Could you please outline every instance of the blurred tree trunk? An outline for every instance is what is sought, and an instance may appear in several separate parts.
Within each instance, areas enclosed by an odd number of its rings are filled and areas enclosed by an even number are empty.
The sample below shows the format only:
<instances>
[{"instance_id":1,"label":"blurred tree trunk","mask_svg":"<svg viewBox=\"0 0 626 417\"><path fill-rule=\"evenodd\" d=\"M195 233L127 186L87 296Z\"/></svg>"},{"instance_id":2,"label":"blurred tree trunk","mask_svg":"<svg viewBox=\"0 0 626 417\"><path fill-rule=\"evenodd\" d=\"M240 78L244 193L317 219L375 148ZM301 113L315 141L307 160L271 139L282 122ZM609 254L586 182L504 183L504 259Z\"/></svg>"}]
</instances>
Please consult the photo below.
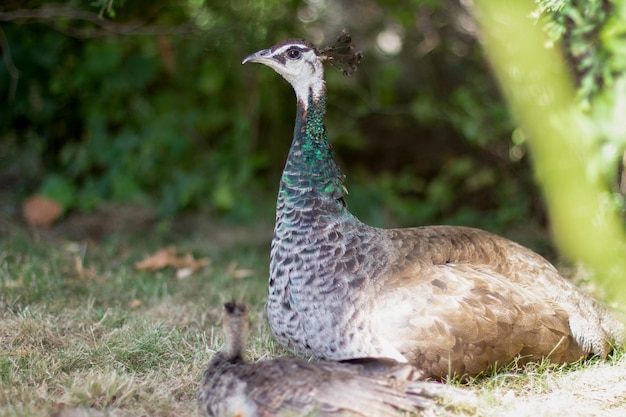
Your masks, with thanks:
<instances>
[{"instance_id":1,"label":"blurred tree trunk","mask_svg":"<svg viewBox=\"0 0 626 417\"><path fill-rule=\"evenodd\" d=\"M547 204L556 243L563 254L572 261L582 262L592 273L610 300L617 302L622 311L626 302L626 237L618 206L614 201L608 181L601 173L597 158L601 148L595 123L577 105L575 90L562 56L557 49L545 47L548 40L540 26L530 18L534 5L532 0L503 1L499 0L477 0L473 12L481 28L484 47L512 111L527 138L533 158L536 178L542 188Z\"/></svg>"}]
</instances>

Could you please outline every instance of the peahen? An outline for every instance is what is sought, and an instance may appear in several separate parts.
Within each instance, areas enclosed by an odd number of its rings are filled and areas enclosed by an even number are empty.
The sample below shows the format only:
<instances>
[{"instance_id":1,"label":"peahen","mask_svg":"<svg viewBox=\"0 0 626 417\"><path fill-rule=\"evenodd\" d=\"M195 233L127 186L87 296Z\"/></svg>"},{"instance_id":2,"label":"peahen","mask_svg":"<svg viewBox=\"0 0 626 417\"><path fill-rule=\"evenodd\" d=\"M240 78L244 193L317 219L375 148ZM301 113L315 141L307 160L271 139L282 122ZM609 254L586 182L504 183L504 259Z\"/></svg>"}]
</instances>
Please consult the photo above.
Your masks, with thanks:
<instances>
[{"instance_id":1,"label":"peahen","mask_svg":"<svg viewBox=\"0 0 626 417\"><path fill-rule=\"evenodd\" d=\"M206 415L217 417L291 417L296 416L397 417L404 411L414 413L424 409L437 407L436 399L456 402L472 407L474 402L473 394L439 383L422 381L422 373L408 364L400 364L391 360L367 358L345 362L307 362L291 357L284 357L253 363L244 362L243 354L249 327L248 311L246 305L229 302L225 304L223 324L225 343L223 350L215 355L204 373L202 383L198 393L198 401L201 411Z\"/></svg>"},{"instance_id":2,"label":"peahen","mask_svg":"<svg viewBox=\"0 0 626 417\"><path fill-rule=\"evenodd\" d=\"M516 359L521 363L547 358L556 363L572 362L593 355L606 356L614 344L623 342L623 326L586 294L565 278L543 257L512 241L478 229L452 226L430 226L401 229L381 229L364 224L347 210L343 176L333 157L324 122L327 99L323 63L328 62L343 69L347 75L355 70L361 56L353 47L348 32L343 32L334 45L321 50L304 40L288 40L248 56L242 63L255 62L269 66L289 82L297 95L297 110L293 140L280 183L271 253L267 315L271 329L280 343L297 352L333 359L342 359L369 356L384 357L411 363L437 379L453 374L462 377L473 376Z\"/></svg>"}]
</instances>

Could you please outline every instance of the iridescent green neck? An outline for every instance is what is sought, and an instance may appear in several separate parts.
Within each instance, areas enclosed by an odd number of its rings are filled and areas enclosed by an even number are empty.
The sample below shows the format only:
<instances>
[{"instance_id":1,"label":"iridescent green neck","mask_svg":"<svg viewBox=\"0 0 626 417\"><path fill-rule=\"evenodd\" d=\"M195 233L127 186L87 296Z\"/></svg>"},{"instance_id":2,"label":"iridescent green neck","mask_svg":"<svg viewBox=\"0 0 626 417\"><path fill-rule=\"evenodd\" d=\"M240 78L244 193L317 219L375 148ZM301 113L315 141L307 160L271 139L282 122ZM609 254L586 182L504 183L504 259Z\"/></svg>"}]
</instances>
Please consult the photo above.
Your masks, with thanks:
<instances>
[{"instance_id":1,"label":"iridescent green neck","mask_svg":"<svg viewBox=\"0 0 626 417\"><path fill-rule=\"evenodd\" d=\"M284 197L290 198L302 195L303 191L310 191L321 197L328 197L334 200L340 200L343 196L345 191L342 182L344 177L333 158L333 152L328 140L324 120L326 109L326 99L325 94L315 101L311 93L308 98L308 104L306 108L301 101L298 102L297 113L293 140L281 181L281 194L285 193Z\"/></svg>"}]
</instances>

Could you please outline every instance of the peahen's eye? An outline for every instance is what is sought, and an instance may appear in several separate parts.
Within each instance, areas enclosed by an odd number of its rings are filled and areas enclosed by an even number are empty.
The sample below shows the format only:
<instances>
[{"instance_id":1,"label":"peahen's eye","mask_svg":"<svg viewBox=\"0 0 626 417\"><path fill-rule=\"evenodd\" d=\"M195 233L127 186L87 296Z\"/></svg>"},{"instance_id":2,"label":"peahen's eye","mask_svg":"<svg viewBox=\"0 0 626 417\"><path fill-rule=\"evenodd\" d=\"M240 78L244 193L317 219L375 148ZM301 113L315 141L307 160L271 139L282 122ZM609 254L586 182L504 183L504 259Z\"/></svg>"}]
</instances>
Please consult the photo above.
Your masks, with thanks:
<instances>
[{"instance_id":1,"label":"peahen's eye","mask_svg":"<svg viewBox=\"0 0 626 417\"><path fill-rule=\"evenodd\" d=\"M289 59L295 60L299 59L302 55L301 51L298 49L292 48L287 51L286 54Z\"/></svg>"}]
</instances>

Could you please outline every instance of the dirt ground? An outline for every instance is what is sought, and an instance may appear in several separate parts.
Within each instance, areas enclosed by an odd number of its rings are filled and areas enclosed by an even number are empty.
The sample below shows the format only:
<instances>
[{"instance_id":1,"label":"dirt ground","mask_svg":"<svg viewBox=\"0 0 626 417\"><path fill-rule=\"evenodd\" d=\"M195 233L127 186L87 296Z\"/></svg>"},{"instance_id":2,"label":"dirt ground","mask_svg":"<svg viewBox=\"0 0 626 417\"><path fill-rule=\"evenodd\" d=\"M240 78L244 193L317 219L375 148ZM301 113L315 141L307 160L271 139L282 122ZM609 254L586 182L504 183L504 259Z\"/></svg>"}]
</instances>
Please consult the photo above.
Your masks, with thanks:
<instances>
[{"instance_id":1,"label":"dirt ground","mask_svg":"<svg viewBox=\"0 0 626 417\"><path fill-rule=\"evenodd\" d=\"M577 370L561 372L546 372L536 379L530 377L525 385L517 389L511 387L506 384L478 393L480 398L477 410L479 415L489 416L534 417L578 416L582 417L597 416L626 416L626 355L622 355L621 359L614 362L597 362Z\"/></svg>"}]
</instances>

